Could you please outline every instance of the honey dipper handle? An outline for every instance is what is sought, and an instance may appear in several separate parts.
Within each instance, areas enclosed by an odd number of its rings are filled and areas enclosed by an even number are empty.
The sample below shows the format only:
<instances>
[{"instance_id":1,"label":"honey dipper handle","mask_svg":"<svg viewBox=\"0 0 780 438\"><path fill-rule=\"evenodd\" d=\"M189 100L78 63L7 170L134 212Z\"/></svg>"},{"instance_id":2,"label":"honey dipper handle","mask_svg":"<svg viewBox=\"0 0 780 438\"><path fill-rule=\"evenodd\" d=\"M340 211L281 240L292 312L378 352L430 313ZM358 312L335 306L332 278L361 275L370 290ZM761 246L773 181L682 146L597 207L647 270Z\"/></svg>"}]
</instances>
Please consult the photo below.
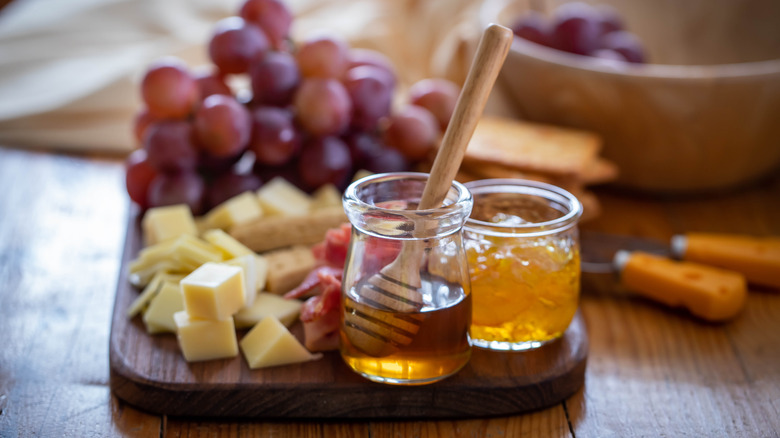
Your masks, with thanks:
<instances>
[{"instance_id":1,"label":"honey dipper handle","mask_svg":"<svg viewBox=\"0 0 780 438\"><path fill-rule=\"evenodd\" d=\"M422 196L418 209L426 209L437 208L442 204L459 168L467 146L475 130L496 79L511 45L513 35L511 30L497 24L491 24L484 31L476 53L441 144L434 161L430 175Z\"/></svg>"}]
</instances>

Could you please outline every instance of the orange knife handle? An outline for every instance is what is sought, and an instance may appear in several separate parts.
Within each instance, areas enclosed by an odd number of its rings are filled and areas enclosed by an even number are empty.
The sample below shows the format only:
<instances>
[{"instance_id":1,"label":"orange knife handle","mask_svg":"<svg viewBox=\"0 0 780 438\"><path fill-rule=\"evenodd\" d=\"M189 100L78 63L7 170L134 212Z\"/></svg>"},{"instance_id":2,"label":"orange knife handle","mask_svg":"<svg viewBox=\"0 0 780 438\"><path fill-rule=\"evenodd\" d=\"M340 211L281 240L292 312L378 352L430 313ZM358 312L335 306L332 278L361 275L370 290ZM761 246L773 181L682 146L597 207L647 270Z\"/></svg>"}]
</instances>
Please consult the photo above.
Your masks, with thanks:
<instances>
[{"instance_id":1,"label":"orange knife handle","mask_svg":"<svg viewBox=\"0 0 780 438\"><path fill-rule=\"evenodd\" d=\"M709 266L689 262L677 261L651 254L639 252L630 253L622 251L616 255L616 264L621 266L621 283L627 289L643 296L671 307L683 307L699 318L715 322L728 320L736 316L744 306L747 294L746 280L742 274Z\"/></svg>"},{"instance_id":2,"label":"orange knife handle","mask_svg":"<svg viewBox=\"0 0 780 438\"><path fill-rule=\"evenodd\" d=\"M688 234L673 237L672 244L673 252L681 259L740 272L746 277L749 283L780 289L780 237L767 237L763 238L740 235L705 233L686 233Z\"/></svg>"}]
</instances>

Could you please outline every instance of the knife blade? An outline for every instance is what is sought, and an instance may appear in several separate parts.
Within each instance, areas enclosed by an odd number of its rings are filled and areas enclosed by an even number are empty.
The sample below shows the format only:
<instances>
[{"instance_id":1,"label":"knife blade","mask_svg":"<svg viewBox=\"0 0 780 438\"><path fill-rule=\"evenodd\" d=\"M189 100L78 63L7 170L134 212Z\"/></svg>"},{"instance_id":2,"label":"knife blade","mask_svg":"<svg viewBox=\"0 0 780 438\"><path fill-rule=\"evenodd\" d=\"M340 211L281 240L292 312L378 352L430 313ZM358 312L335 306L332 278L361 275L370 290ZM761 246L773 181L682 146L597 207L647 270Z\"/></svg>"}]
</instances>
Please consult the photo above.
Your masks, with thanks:
<instances>
[{"instance_id":1,"label":"knife blade","mask_svg":"<svg viewBox=\"0 0 780 438\"><path fill-rule=\"evenodd\" d=\"M744 275L749 283L780 290L780 236L758 237L733 234L692 232L673 236L669 242L648 238L626 235L621 235L592 231L583 231L580 236L582 249L582 268L583 272L602 273L615 272L614 255L619 251L639 251L739 272Z\"/></svg>"}]
</instances>

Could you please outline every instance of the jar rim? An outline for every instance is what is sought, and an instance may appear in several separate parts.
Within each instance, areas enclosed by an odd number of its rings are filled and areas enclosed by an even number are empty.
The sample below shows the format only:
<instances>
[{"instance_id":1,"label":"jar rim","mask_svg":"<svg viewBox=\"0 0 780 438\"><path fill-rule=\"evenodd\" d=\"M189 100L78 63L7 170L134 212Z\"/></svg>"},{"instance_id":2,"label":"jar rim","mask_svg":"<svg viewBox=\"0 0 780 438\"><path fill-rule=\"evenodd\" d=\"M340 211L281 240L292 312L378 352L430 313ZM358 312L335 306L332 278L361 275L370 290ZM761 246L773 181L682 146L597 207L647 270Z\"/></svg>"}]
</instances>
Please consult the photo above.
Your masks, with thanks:
<instances>
[{"instance_id":1,"label":"jar rim","mask_svg":"<svg viewBox=\"0 0 780 438\"><path fill-rule=\"evenodd\" d=\"M355 202L359 205L369 207L374 210L383 211L396 214L401 211L406 212L414 212L417 214L428 214L436 212L443 212L461 209L462 202L470 202L472 198L471 192L467 189L465 185L454 180L453 179L451 187L457 190L457 198L451 202L431 209L411 210L401 210L379 206L365 201L358 196L359 189L373 183L406 179L427 181L430 175L422 172L393 172L391 173L384 173L374 174L367 176L355 181L348 186L344 193L343 198Z\"/></svg>"},{"instance_id":2,"label":"jar rim","mask_svg":"<svg viewBox=\"0 0 780 438\"><path fill-rule=\"evenodd\" d=\"M566 211L562 216L548 221L520 224L507 224L495 223L471 218L467 219L464 228L473 231L495 235L514 235L535 236L556 233L575 226L582 214L583 210L581 202L570 192L560 187L550 184L532 180L520 179L484 179L465 183L465 187L471 192L475 200L479 195L487 193L505 193L509 192L540 197L563 207Z\"/></svg>"},{"instance_id":3,"label":"jar rim","mask_svg":"<svg viewBox=\"0 0 780 438\"><path fill-rule=\"evenodd\" d=\"M353 182L345 191L343 197L344 209L351 224L362 232L378 237L404 240L415 239L424 239L451 234L460 230L471 212L473 198L470 191L461 183L453 181L442 206L422 210L395 208L391 205L382 205L386 201L406 201L419 202L430 174L418 172L394 172L370 175ZM384 183L390 187L402 185L407 182L412 183L413 190L407 194L408 198L395 198L389 195L388 199L372 198L376 193L372 186L381 187ZM401 194L390 190L386 194L393 195ZM405 202L404 207L410 206Z\"/></svg>"}]
</instances>

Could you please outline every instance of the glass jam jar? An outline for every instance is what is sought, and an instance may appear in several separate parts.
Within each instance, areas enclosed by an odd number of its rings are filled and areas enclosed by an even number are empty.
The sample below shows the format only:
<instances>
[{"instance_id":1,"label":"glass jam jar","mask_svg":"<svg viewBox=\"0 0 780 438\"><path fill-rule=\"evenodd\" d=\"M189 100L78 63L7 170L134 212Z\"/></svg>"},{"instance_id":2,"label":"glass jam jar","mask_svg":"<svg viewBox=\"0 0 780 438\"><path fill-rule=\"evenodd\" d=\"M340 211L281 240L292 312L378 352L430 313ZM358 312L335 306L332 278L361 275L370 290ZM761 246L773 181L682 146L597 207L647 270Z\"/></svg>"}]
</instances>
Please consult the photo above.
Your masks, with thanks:
<instances>
[{"instance_id":1,"label":"glass jam jar","mask_svg":"<svg viewBox=\"0 0 780 438\"><path fill-rule=\"evenodd\" d=\"M464 239L468 258L473 300L472 323L470 333L473 346L496 350L524 350L538 347L561 336L569 326L578 307L580 284L580 262L579 239L577 224L582 212L582 205L571 193L552 185L533 181L509 179L477 180L466 184L474 199L474 208L464 228Z\"/></svg>"},{"instance_id":2,"label":"glass jam jar","mask_svg":"<svg viewBox=\"0 0 780 438\"><path fill-rule=\"evenodd\" d=\"M393 173L368 176L353 183L345 191L342 204L353 227L342 285L342 312L340 324L340 353L345 363L356 372L373 381L401 385L417 385L435 382L454 374L468 362L471 352L468 334L472 312L468 269L462 239L462 228L472 208L471 193L462 185L454 181L441 208L416 211L429 175L422 173Z\"/></svg>"}]
</instances>

